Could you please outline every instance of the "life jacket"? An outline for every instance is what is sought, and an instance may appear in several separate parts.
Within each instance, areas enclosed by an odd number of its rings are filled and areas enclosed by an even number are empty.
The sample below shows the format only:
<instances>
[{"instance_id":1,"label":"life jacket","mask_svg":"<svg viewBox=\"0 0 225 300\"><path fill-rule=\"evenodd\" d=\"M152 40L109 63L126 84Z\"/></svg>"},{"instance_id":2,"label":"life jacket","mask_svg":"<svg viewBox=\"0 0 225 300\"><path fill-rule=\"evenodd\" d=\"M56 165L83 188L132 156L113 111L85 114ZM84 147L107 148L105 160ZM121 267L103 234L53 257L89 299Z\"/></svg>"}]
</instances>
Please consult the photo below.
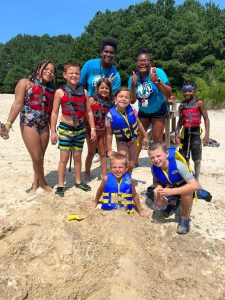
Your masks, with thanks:
<instances>
[{"instance_id":1,"label":"life jacket","mask_svg":"<svg viewBox=\"0 0 225 300\"><path fill-rule=\"evenodd\" d=\"M98 95L94 95L94 99L98 102L93 104L92 103L91 108L93 112L95 122L95 126L97 130L100 129L105 128L105 118L110 109L112 105L112 101L108 99L106 100L101 99Z\"/></svg>"},{"instance_id":2,"label":"life jacket","mask_svg":"<svg viewBox=\"0 0 225 300\"><path fill-rule=\"evenodd\" d=\"M125 115L118 111L115 106L110 109L110 114L111 112L113 122L112 123L112 127L113 133L114 133L117 140L126 141L130 141L135 138L137 137L138 129L137 119L135 115L135 113L131 105L130 104L126 107L125 114Z\"/></svg>"},{"instance_id":3,"label":"life jacket","mask_svg":"<svg viewBox=\"0 0 225 300\"><path fill-rule=\"evenodd\" d=\"M42 113L50 114L52 111L55 89L42 84L37 78L33 82L33 86L29 88L26 92L24 104L27 106L31 107L32 109L40 111Z\"/></svg>"},{"instance_id":4,"label":"life jacket","mask_svg":"<svg viewBox=\"0 0 225 300\"><path fill-rule=\"evenodd\" d=\"M125 173L119 184L115 176L110 172L108 173L107 174L107 179L103 194L102 204L101 208L104 210L111 210L119 208L123 208L128 211L132 210L133 206L132 195L132 181L131 174L129 173Z\"/></svg>"},{"instance_id":5,"label":"life jacket","mask_svg":"<svg viewBox=\"0 0 225 300\"><path fill-rule=\"evenodd\" d=\"M168 159L169 163L168 166L168 170L167 172L165 171L161 168L153 165L152 169L155 176L160 183L165 187L178 187L183 185L186 183L182 176L179 173L179 169L178 171L176 160L178 160L185 164L185 165L189 170L192 173L188 166L186 161L184 157L179 153L179 151L172 147L167 149L167 150L169 154Z\"/></svg>"},{"instance_id":6,"label":"life jacket","mask_svg":"<svg viewBox=\"0 0 225 300\"><path fill-rule=\"evenodd\" d=\"M82 119L84 116L86 112L86 107L87 99L85 93L84 88L82 85L78 84L75 90L74 90L67 85L64 85L62 88L65 93L64 94L61 98L60 101L62 109L62 114L70 116L74 119Z\"/></svg>"},{"instance_id":7,"label":"life jacket","mask_svg":"<svg viewBox=\"0 0 225 300\"><path fill-rule=\"evenodd\" d=\"M196 104L197 100L195 98L188 102L182 102L179 109L181 117L182 126L186 128L195 127L199 126L201 122L201 115L199 110Z\"/></svg>"}]
</instances>

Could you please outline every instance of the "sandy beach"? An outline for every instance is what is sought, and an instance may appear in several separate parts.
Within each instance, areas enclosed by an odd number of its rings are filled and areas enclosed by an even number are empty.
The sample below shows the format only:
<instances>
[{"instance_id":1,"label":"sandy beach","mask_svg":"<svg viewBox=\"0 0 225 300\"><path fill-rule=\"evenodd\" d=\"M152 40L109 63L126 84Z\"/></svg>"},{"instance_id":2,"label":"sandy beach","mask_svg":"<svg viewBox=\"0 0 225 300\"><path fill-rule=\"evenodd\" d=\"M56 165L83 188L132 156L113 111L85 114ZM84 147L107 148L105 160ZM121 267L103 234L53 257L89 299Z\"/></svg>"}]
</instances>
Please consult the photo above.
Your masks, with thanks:
<instances>
[{"instance_id":1,"label":"sandy beach","mask_svg":"<svg viewBox=\"0 0 225 300\"><path fill-rule=\"evenodd\" d=\"M39 299L118 300L123 299L134 300L166 299L199 300L197 299L220 300L225 299L225 170L225 111L208 111L211 124L210 137L221 143L219 148L204 147L200 182L214 197L210 203L200 200L193 205L191 216L191 232L186 236L176 235L177 219L174 215L167 219L163 218L160 213L153 213L145 196L146 188L153 182L146 150L142 151L139 162L140 166L134 170L133 177L136 181L136 188L140 195L142 206L151 210L151 217L147 219L140 218L137 213L129 215L123 211L101 211L98 206L95 210L88 208L86 202L94 196L100 183L100 172L99 163L92 164L92 173L93 179L90 183L92 191L84 192L74 187L73 167L71 174L67 168L65 197L61 198L53 193L47 195L39 188L35 195L29 194L33 176L31 160L22 140L19 125L19 116L13 125L13 129L8 140L0 139L0 180L1 184L0 219L0 299L5 300ZM59 157L59 149L49 143L45 158L45 173L48 182L53 189L57 184L57 169ZM0 95L0 122L5 122L11 105L14 99L14 95ZM67 216L72 214L81 214L87 217L81 221L67 221ZM87 152L86 144L83 153L83 163Z\"/></svg>"}]
</instances>

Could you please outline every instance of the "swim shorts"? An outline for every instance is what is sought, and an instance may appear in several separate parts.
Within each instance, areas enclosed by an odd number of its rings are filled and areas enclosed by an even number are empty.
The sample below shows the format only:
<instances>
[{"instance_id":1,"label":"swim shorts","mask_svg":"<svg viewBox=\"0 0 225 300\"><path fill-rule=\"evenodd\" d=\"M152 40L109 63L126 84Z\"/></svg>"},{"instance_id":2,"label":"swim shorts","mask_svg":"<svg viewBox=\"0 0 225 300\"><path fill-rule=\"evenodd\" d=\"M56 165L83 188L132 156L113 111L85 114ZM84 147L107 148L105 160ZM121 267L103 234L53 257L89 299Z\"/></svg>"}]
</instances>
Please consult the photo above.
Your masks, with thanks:
<instances>
[{"instance_id":1,"label":"swim shorts","mask_svg":"<svg viewBox=\"0 0 225 300\"><path fill-rule=\"evenodd\" d=\"M189 161L191 156L193 161L196 162L201 160L202 158L202 147L201 136L202 130L198 125L197 127L185 128L183 126L181 133L181 139L179 147L179 152L184 156L187 161Z\"/></svg>"},{"instance_id":2,"label":"swim shorts","mask_svg":"<svg viewBox=\"0 0 225 300\"><path fill-rule=\"evenodd\" d=\"M86 131L84 127L83 123L82 123L76 127L66 124L67 123L60 122L60 123L57 129L58 133L58 137L59 141L58 146L59 149L65 151L82 151L83 149L85 139L86 135Z\"/></svg>"}]
</instances>

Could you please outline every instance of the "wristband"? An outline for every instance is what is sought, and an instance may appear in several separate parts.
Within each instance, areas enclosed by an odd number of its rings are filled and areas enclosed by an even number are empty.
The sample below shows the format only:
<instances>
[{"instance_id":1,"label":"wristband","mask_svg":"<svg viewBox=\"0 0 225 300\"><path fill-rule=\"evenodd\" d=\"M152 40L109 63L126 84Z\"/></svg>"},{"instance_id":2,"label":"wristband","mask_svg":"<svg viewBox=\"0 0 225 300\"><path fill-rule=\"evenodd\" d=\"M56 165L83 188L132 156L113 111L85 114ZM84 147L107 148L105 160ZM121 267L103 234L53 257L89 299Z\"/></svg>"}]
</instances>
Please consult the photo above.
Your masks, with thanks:
<instances>
[{"instance_id":1,"label":"wristband","mask_svg":"<svg viewBox=\"0 0 225 300\"><path fill-rule=\"evenodd\" d=\"M6 123L4 123L10 125L11 128L13 123L10 121L6 121Z\"/></svg>"},{"instance_id":2,"label":"wristband","mask_svg":"<svg viewBox=\"0 0 225 300\"><path fill-rule=\"evenodd\" d=\"M91 131L96 131L96 128L91 128Z\"/></svg>"}]
</instances>

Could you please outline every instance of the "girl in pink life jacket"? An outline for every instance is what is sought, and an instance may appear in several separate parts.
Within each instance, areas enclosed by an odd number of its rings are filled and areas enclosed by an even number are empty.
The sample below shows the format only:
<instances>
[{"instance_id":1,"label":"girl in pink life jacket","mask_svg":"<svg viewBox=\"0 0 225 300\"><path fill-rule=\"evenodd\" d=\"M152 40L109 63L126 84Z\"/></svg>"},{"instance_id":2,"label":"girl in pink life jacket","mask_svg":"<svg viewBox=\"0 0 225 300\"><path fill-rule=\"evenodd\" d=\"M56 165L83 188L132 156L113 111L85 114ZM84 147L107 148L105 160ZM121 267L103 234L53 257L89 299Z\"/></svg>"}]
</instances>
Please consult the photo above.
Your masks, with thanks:
<instances>
[{"instance_id":1,"label":"girl in pink life jacket","mask_svg":"<svg viewBox=\"0 0 225 300\"><path fill-rule=\"evenodd\" d=\"M91 127L90 139L95 141L96 135L96 131L93 114L88 101L87 100L87 92L79 82L80 78L80 67L76 64L70 63L65 65L63 75L66 81L66 85L58 89L55 94L51 119L51 140L53 144L57 144L56 126L60 105L62 109L62 114L60 123L58 127L58 135L60 154L60 159L58 167L58 187L56 188L56 192L60 197L64 196L64 183L66 167L71 151L73 155L75 175L75 187L79 188L85 191L90 191L91 189L89 185L81 181L81 156L86 135L86 131L84 127L83 120L86 113Z\"/></svg>"},{"instance_id":2,"label":"girl in pink life jacket","mask_svg":"<svg viewBox=\"0 0 225 300\"><path fill-rule=\"evenodd\" d=\"M90 171L93 158L95 153L96 147L98 148L98 154L99 152L102 174L102 176L105 176L107 171L106 156L107 149L106 148L106 137L105 118L110 109L112 105L112 94L111 81L107 78L100 78L98 82L97 81L96 91L93 97L89 97L89 101L91 106L92 112L93 110L97 138L93 141L90 137L90 126L87 124L86 128L87 132L87 136L88 154L86 159L85 168L86 177L90 180Z\"/></svg>"},{"instance_id":3,"label":"girl in pink life jacket","mask_svg":"<svg viewBox=\"0 0 225 300\"><path fill-rule=\"evenodd\" d=\"M22 137L29 153L31 157L34 171L34 180L31 188L31 192L34 193L39 186L46 192L50 192L52 189L47 183L44 176L44 157L49 139L49 123L55 91L53 83L56 73L56 69L54 64L49 59L38 63L35 69L30 77L21 79L17 84L15 90L15 99L11 107L9 115L6 124L9 131L18 114L20 113L20 121Z\"/></svg>"}]
</instances>

